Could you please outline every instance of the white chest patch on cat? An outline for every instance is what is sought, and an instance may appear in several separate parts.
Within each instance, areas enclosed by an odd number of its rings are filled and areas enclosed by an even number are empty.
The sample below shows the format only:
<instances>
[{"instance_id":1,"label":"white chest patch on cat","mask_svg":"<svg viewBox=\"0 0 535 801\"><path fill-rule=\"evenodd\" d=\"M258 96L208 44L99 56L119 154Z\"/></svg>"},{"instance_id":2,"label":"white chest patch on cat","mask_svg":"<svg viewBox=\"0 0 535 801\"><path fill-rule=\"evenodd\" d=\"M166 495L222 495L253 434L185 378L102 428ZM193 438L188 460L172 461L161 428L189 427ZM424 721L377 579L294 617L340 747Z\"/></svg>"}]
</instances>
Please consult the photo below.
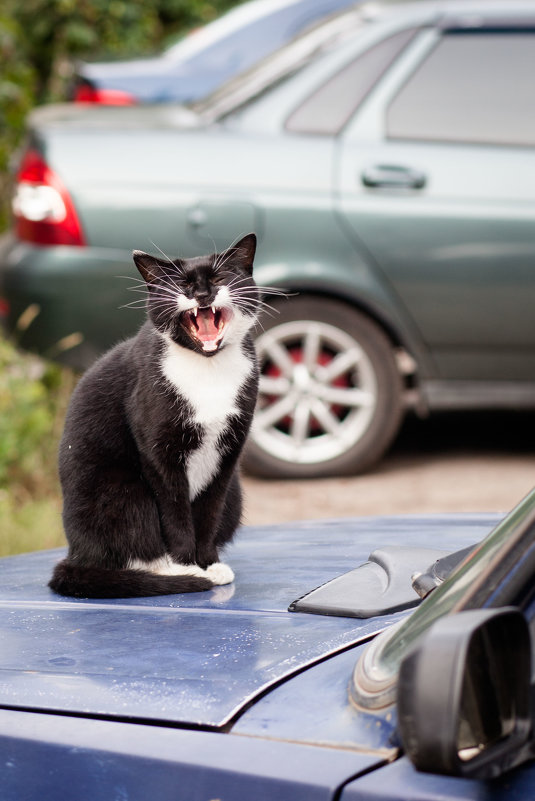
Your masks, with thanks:
<instances>
[{"instance_id":1,"label":"white chest patch on cat","mask_svg":"<svg viewBox=\"0 0 535 801\"><path fill-rule=\"evenodd\" d=\"M169 382L192 407L194 421L198 424L207 426L217 422L221 423L231 415L239 414L239 409L236 403L239 391L253 371L254 364L243 352L240 344L230 345L211 357L207 357L179 346L166 335L162 335L167 344L161 364L163 374Z\"/></svg>"},{"instance_id":2,"label":"white chest patch on cat","mask_svg":"<svg viewBox=\"0 0 535 801\"><path fill-rule=\"evenodd\" d=\"M162 373L176 390L193 407L192 421L203 428L202 444L190 454L187 463L187 471L191 501L206 488L218 471L221 459L221 452L217 442L227 428L231 417L240 415L240 409L236 402L240 391L254 369L254 364L243 352L239 344L233 344L223 349L216 355L209 358L176 345L169 337L164 335L166 346L162 360Z\"/></svg>"},{"instance_id":3,"label":"white chest patch on cat","mask_svg":"<svg viewBox=\"0 0 535 801\"><path fill-rule=\"evenodd\" d=\"M196 450L191 453L187 460L187 472L189 488L189 494L190 502L194 500L209 484L218 471L221 459L221 454L217 446L217 442L221 432L219 424L205 428L201 444Z\"/></svg>"}]
</instances>

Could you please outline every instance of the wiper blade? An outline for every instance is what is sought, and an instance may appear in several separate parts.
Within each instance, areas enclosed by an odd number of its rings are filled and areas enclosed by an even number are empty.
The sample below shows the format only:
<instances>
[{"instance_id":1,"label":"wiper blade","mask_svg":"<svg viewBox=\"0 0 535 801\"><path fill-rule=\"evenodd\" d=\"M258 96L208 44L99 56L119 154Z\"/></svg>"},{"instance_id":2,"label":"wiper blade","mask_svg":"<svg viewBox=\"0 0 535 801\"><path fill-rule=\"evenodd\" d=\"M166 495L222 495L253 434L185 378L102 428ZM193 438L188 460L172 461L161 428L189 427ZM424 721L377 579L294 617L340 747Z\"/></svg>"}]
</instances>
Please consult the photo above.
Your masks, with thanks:
<instances>
[{"instance_id":1,"label":"wiper blade","mask_svg":"<svg viewBox=\"0 0 535 801\"><path fill-rule=\"evenodd\" d=\"M366 618L385 615L411 608L420 603L421 598L412 587L412 582L415 575L422 575L429 571L429 567L448 555L448 551L435 549L399 546L390 546L373 551L365 563L317 588L296 600L289 606L289 611L345 617Z\"/></svg>"}]
</instances>

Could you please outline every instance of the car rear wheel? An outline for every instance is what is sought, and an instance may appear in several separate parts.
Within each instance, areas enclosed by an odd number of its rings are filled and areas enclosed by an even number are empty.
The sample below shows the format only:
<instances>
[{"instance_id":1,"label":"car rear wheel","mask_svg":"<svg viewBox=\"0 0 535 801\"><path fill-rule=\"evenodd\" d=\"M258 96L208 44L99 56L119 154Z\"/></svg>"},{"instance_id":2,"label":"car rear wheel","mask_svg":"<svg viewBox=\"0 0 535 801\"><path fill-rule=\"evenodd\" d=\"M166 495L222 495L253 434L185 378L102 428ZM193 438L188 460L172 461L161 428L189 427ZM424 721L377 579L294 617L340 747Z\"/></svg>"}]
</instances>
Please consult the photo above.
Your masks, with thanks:
<instances>
[{"instance_id":1,"label":"car rear wheel","mask_svg":"<svg viewBox=\"0 0 535 801\"><path fill-rule=\"evenodd\" d=\"M366 470L381 457L398 431L402 415L402 382L390 341L373 321L344 303L327 299L299 297L279 304L275 315L262 321L263 327L256 340L261 375L257 409L244 459L244 469L259 476L298 478L352 474Z\"/></svg>"}]
</instances>

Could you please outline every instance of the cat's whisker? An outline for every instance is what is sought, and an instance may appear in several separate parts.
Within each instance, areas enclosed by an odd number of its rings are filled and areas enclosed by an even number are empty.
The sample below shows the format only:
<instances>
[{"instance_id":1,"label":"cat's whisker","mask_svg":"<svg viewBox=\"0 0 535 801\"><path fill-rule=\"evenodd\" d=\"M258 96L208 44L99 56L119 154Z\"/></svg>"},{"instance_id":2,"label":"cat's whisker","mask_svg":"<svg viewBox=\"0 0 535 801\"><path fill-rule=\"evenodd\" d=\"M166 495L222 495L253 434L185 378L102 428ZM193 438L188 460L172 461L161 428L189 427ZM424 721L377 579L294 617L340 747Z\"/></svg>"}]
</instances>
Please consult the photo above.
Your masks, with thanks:
<instances>
[{"instance_id":1,"label":"cat's whisker","mask_svg":"<svg viewBox=\"0 0 535 801\"><path fill-rule=\"evenodd\" d=\"M178 293L170 289L160 288L160 287L152 293L154 298L165 298L169 301L176 301L177 297L183 293Z\"/></svg>"},{"instance_id":2,"label":"cat's whisker","mask_svg":"<svg viewBox=\"0 0 535 801\"><path fill-rule=\"evenodd\" d=\"M136 286L131 286L127 287L128 291L131 292L144 292L146 296L149 293L145 284L142 285Z\"/></svg>"},{"instance_id":3,"label":"cat's whisker","mask_svg":"<svg viewBox=\"0 0 535 801\"><path fill-rule=\"evenodd\" d=\"M258 291L262 295L269 295L281 297L289 297L297 293L288 292L280 288L275 287L263 286L256 286L254 289ZM243 291L251 291L251 289L245 288L244 287Z\"/></svg>"},{"instance_id":4,"label":"cat's whisker","mask_svg":"<svg viewBox=\"0 0 535 801\"><path fill-rule=\"evenodd\" d=\"M240 234L232 240L231 244L226 248L219 254L215 254L216 257L214 263L214 271L218 271L223 264L230 258L234 255L235 248L234 247L238 240L242 238L242 235ZM220 262L221 258L226 255L227 257L224 262ZM213 239L212 240L215 249L215 243Z\"/></svg>"},{"instance_id":5,"label":"cat's whisker","mask_svg":"<svg viewBox=\"0 0 535 801\"><path fill-rule=\"evenodd\" d=\"M171 282L162 281L157 284L153 286L153 291L157 294L164 294L175 298L185 293L182 290L178 285Z\"/></svg>"},{"instance_id":6,"label":"cat's whisker","mask_svg":"<svg viewBox=\"0 0 535 801\"><path fill-rule=\"evenodd\" d=\"M167 301L156 302L151 304L151 308L155 313L159 313L164 312L168 315L172 315L174 317L179 314L178 309L172 305Z\"/></svg>"},{"instance_id":7,"label":"cat's whisker","mask_svg":"<svg viewBox=\"0 0 535 801\"><path fill-rule=\"evenodd\" d=\"M151 243L160 253L174 268L178 268L179 270L183 269L179 265L175 264L175 263L158 245L151 240Z\"/></svg>"},{"instance_id":8,"label":"cat's whisker","mask_svg":"<svg viewBox=\"0 0 535 801\"><path fill-rule=\"evenodd\" d=\"M229 281L228 286L233 286L241 284L249 284L251 279L247 276L235 276Z\"/></svg>"},{"instance_id":9,"label":"cat's whisker","mask_svg":"<svg viewBox=\"0 0 535 801\"><path fill-rule=\"evenodd\" d=\"M116 275L115 278L119 278L125 280L135 281L139 283L144 283L141 278L137 275Z\"/></svg>"},{"instance_id":10,"label":"cat's whisker","mask_svg":"<svg viewBox=\"0 0 535 801\"><path fill-rule=\"evenodd\" d=\"M157 285L165 286L173 289L177 292L182 292L180 286L172 276L168 275L164 275L159 277Z\"/></svg>"},{"instance_id":11,"label":"cat's whisker","mask_svg":"<svg viewBox=\"0 0 535 801\"><path fill-rule=\"evenodd\" d=\"M227 287L231 290L235 289L241 293L245 293L276 296L281 297L288 297L296 293L290 293L281 288L267 286L249 285L250 280L249 277L236 277L228 283ZM241 284L246 286L238 286Z\"/></svg>"},{"instance_id":12,"label":"cat's whisker","mask_svg":"<svg viewBox=\"0 0 535 801\"><path fill-rule=\"evenodd\" d=\"M215 272L219 271L223 265L240 251L234 246L240 237L236 237L228 247L220 254L216 254L216 258L214 262L214 270Z\"/></svg>"},{"instance_id":13,"label":"cat's whisker","mask_svg":"<svg viewBox=\"0 0 535 801\"><path fill-rule=\"evenodd\" d=\"M267 309L275 313L279 313L277 308L266 302L261 300L255 300L254 302L250 301L249 305L254 308L258 308Z\"/></svg>"},{"instance_id":14,"label":"cat's whisker","mask_svg":"<svg viewBox=\"0 0 535 801\"><path fill-rule=\"evenodd\" d=\"M290 293L271 287L241 286L237 286L231 282L227 285L232 298L241 298L249 300L252 303L264 303L261 299L262 296L288 297Z\"/></svg>"},{"instance_id":15,"label":"cat's whisker","mask_svg":"<svg viewBox=\"0 0 535 801\"><path fill-rule=\"evenodd\" d=\"M146 306L146 301L138 300L119 306L118 308L123 309L129 308L134 309L144 309Z\"/></svg>"},{"instance_id":16,"label":"cat's whisker","mask_svg":"<svg viewBox=\"0 0 535 801\"><path fill-rule=\"evenodd\" d=\"M233 276L233 280L237 281L246 282L250 282L251 278L249 274L236 274ZM234 251L237 252L239 251Z\"/></svg>"},{"instance_id":17,"label":"cat's whisker","mask_svg":"<svg viewBox=\"0 0 535 801\"><path fill-rule=\"evenodd\" d=\"M261 312L271 317L273 317L280 312L279 310L272 306L266 303L260 302L250 303L251 304L237 302L236 301L234 305L239 308L241 308L246 312L255 314Z\"/></svg>"},{"instance_id":18,"label":"cat's whisker","mask_svg":"<svg viewBox=\"0 0 535 801\"><path fill-rule=\"evenodd\" d=\"M136 283L125 288L129 291L147 291L147 287L145 282L141 280L134 277L128 276L116 276L118 277L126 279L137 282Z\"/></svg>"},{"instance_id":19,"label":"cat's whisker","mask_svg":"<svg viewBox=\"0 0 535 801\"><path fill-rule=\"evenodd\" d=\"M215 273L219 272L224 265L231 259L234 254L230 251L226 251L223 253L218 255L215 261L213 267Z\"/></svg>"},{"instance_id":20,"label":"cat's whisker","mask_svg":"<svg viewBox=\"0 0 535 801\"><path fill-rule=\"evenodd\" d=\"M161 277L157 285L156 291L163 294L164 293L174 298L180 294L184 294L179 285L175 283L171 277ZM131 276L118 276L121 277L138 282L133 286L128 287L128 291L142 292L148 295L148 285L143 281Z\"/></svg>"}]
</instances>

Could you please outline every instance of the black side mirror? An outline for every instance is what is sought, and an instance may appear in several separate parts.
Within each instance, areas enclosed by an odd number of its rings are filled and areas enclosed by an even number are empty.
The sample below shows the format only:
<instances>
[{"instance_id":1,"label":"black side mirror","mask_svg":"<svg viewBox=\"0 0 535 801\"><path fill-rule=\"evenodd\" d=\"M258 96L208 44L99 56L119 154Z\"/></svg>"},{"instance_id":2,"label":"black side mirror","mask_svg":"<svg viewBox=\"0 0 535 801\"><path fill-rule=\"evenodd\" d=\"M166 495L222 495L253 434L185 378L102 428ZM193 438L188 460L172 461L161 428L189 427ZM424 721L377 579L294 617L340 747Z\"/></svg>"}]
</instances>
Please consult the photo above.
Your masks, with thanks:
<instances>
[{"instance_id":1,"label":"black side mirror","mask_svg":"<svg viewBox=\"0 0 535 801\"><path fill-rule=\"evenodd\" d=\"M531 659L531 645L528 625L522 613L515 607L461 612L441 619L432 626L402 663L398 683L398 726L404 749L416 768L421 771L483 779L495 777L534 756L530 703Z\"/></svg>"}]
</instances>

